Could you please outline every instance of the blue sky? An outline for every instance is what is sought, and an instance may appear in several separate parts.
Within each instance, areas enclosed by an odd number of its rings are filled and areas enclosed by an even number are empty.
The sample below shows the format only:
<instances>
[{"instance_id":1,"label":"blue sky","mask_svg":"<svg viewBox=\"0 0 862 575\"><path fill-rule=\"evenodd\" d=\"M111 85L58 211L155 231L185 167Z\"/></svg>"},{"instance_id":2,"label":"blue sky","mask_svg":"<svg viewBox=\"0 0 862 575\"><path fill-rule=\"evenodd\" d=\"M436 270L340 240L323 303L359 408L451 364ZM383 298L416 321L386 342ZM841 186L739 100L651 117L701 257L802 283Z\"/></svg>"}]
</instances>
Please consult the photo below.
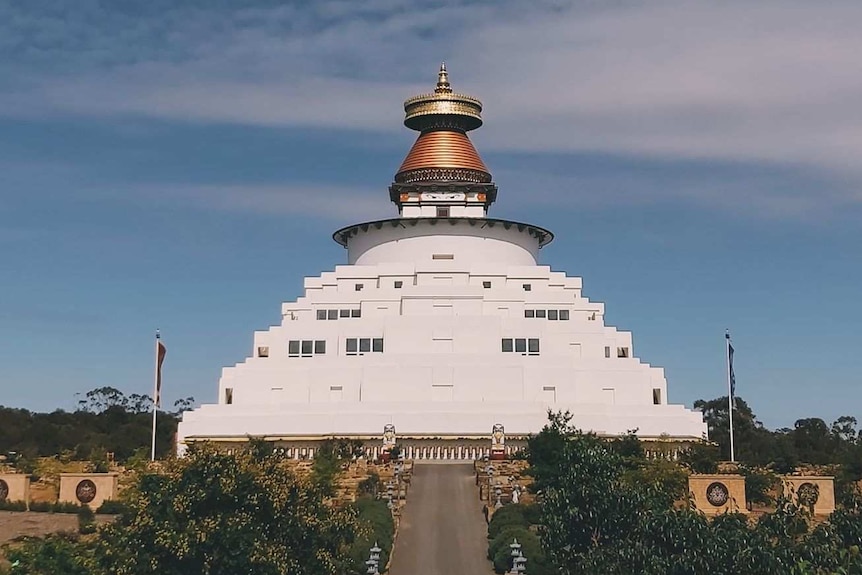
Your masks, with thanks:
<instances>
[{"instance_id":1,"label":"blue sky","mask_svg":"<svg viewBox=\"0 0 862 575\"><path fill-rule=\"evenodd\" d=\"M791 426L800 417L862 416L862 264L862 71L859 3L757 2L534 2L526 13L521 2L415 2L391 0L296 2L118 2L0 1L0 382L0 404L43 410L76 405L75 394L106 385L137 393L151 393L153 331L161 327L169 352L165 367L165 397L214 401L221 367L242 360L251 350L252 332L280 321L280 302L300 296L303 279L345 262L345 251L329 239L333 230L350 222L393 215L386 188L416 134L402 127L402 100L432 86L439 61L446 60L454 87L484 100L486 125L472 137L501 190L492 215L536 223L554 230L557 239L542 252L543 263L583 278L586 296L606 303L608 323L634 332L635 354L668 372L670 401L688 403L725 394L723 329L735 335L738 390L769 427Z\"/></svg>"}]
</instances>

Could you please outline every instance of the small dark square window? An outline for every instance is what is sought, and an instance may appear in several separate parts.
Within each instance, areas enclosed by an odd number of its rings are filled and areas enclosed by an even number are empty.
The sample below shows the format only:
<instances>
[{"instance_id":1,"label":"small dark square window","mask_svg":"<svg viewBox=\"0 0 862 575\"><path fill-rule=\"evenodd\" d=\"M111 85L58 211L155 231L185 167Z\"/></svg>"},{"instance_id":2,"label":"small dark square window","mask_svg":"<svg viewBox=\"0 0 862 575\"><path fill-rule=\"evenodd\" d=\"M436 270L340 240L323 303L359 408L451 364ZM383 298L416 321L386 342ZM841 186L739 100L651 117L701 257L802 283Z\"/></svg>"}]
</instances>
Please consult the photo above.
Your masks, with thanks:
<instances>
[{"instance_id":1,"label":"small dark square window","mask_svg":"<svg viewBox=\"0 0 862 575\"><path fill-rule=\"evenodd\" d=\"M350 310L346 309L341 309L343 310L339 310L339 317L342 318L349 318L350 316Z\"/></svg>"},{"instance_id":2,"label":"small dark square window","mask_svg":"<svg viewBox=\"0 0 862 575\"><path fill-rule=\"evenodd\" d=\"M383 351L383 338L374 338L372 341L372 351L375 352L382 353Z\"/></svg>"},{"instance_id":3,"label":"small dark square window","mask_svg":"<svg viewBox=\"0 0 862 575\"><path fill-rule=\"evenodd\" d=\"M563 310L559 310L559 319L564 321L570 319L570 314L569 310L565 309Z\"/></svg>"},{"instance_id":4,"label":"small dark square window","mask_svg":"<svg viewBox=\"0 0 862 575\"><path fill-rule=\"evenodd\" d=\"M327 317L328 320L337 320L338 318L338 310L328 310Z\"/></svg>"},{"instance_id":5,"label":"small dark square window","mask_svg":"<svg viewBox=\"0 0 862 575\"><path fill-rule=\"evenodd\" d=\"M522 286L524 291L531 291L531 284L523 284Z\"/></svg>"},{"instance_id":6,"label":"small dark square window","mask_svg":"<svg viewBox=\"0 0 862 575\"><path fill-rule=\"evenodd\" d=\"M548 316L548 320L554 320L554 321L558 320L558 310L547 310Z\"/></svg>"},{"instance_id":7,"label":"small dark square window","mask_svg":"<svg viewBox=\"0 0 862 575\"><path fill-rule=\"evenodd\" d=\"M361 317L361 309L355 309L351 310L351 318L357 318Z\"/></svg>"},{"instance_id":8,"label":"small dark square window","mask_svg":"<svg viewBox=\"0 0 862 575\"><path fill-rule=\"evenodd\" d=\"M539 339L533 338L528 339L528 350L529 354L534 355L539 355Z\"/></svg>"},{"instance_id":9,"label":"small dark square window","mask_svg":"<svg viewBox=\"0 0 862 575\"><path fill-rule=\"evenodd\" d=\"M303 340L301 343L301 354L304 356L313 354L313 341L309 340Z\"/></svg>"},{"instance_id":10,"label":"small dark square window","mask_svg":"<svg viewBox=\"0 0 862 575\"><path fill-rule=\"evenodd\" d=\"M371 338L361 338L359 341L359 352L370 352L371 348Z\"/></svg>"},{"instance_id":11,"label":"small dark square window","mask_svg":"<svg viewBox=\"0 0 862 575\"><path fill-rule=\"evenodd\" d=\"M515 339L515 353L527 353L527 344L526 339Z\"/></svg>"},{"instance_id":12,"label":"small dark square window","mask_svg":"<svg viewBox=\"0 0 862 575\"><path fill-rule=\"evenodd\" d=\"M314 354L326 354L326 340L314 340Z\"/></svg>"},{"instance_id":13,"label":"small dark square window","mask_svg":"<svg viewBox=\"0 0 862 575\"><path fill-rule=\"evenodd\" d=\"M449 217L450 213L449 207L437 207L436 209L436 213L437 217Z\"/></svg>"},{"instance_id":14,"label":"small dark square window","mask_svg":"<svg viewBox=\"0 0 862 575\"><path fill-rule=\"evenodd\" d=\"M300 340L290 340L288 346L288 351L289 355L299 355L300 351Z\"/></svg>"},{"instance_id":15,"label":"small dark square window","mask_svg":"<svg viewBox=\"0 0 862 575\"><path fill-rule=\"evenodd\" d=\"M483 288L486 289L490 289L492 284L491 285L491 281L483 281Z\"/></svg>"},{"instance_id":16,"label":"small dark square window","mask_svg":"<svg viewBox=\"0 0 862 575\"><path fill-rule=\"evenodd\" d=\"M512 352L513 350L513 340L510 338L503 338L502 341L502 351L505 352Z\"/></svg>"},{"instance_id":17,"label":"small dark square window","mask_svg":"<svg viewBox=\"0 0 862 575\"><path fill-rule=\"evenodd\" d=\"M327 318L327 311L325 310L317 310L316 314L317 316L317 320L326 320Z\"/></svg>"},{"instance_id":18,"label":"small dark square window","mask_svg":"<svg viewBox=\"0 0 862 575\"><path fill-rule=\"evenodd\" d=\"M346 341L346 352L350 354L354 354L358 351L357 342L357 338L347 338Z\"/></svg>"},{"instance_id":19,"label":"small dark square window","mask_svg":"<svg viewBox=\"0 0 862 575\"><path fill-rule=\"evenodd\" d=\"M399 289L402 288L404 282L399 280L394 282L394 287L395 289Z\"/></svg>"},{"instance_id":20,"label":"small dark square window","mask_svg":"<svg viewBox=\"0 0 862 575\"><path fill-rule=\"evenodd\" d=\"M257 349L258 354L257 352L258 357L265 358L269 357L269 347L267 346L259 346Z\"/></svg>"},{"instance_id":21,"label":"small dark square window","mask_svg":"<svg viewBox=\"0 0 862 575\"><path fill-rule=\"evenodd\" d=\"M364 284L358 283L356 284L355 285L355 291L357 291L357 292L362 290L364 286Z\"/></svg>"},{"instance_id":22,"label":"small dark square window","mask_svg":"<svg viewBox=\"0 0 862 575\"><path fill-rule=\"evenodd\" d=\"M525 318L534 318L535 316L535 310L525 310Z\"/></svg>"},{"instance_id":23,"label":"small dark square window","mask_svg":"<svg viewBox=\"0 0 862 575\"><path fill-rule=\"evenodd\" d=\"M546 310L536 310L535 313L535 317L538 318L545 318L546 316Z\"/></svg>"},{"instance_id":24,"label":"small dark square window","mask_svg":"<svg viewBox=\"0 0 862 575\"><path fill-rule=\"evenodd\" d=\"M617 350L618 358L625 358L629 357L629 348L627 347L618 347Z\"/></svg>"}]
</instances>

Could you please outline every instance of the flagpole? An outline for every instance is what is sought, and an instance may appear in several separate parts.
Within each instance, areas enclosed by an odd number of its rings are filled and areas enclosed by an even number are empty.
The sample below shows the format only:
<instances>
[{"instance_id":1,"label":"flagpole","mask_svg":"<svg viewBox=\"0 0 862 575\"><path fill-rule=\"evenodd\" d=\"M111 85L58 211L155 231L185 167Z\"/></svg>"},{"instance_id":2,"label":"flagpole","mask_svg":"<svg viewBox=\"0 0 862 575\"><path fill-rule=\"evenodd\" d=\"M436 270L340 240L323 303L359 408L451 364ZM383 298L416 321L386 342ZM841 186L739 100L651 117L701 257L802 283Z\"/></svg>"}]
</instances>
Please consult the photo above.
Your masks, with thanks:
<instances>
[{"instance_id":1,"label":"flagpole","mask_svg":"<svg viewBox=\"0 0 862 575\"><path fill-rule=\"evenodd\" d=\"M730 349L730 337L729 330L726 330L726 357L728 396L729 432L730 446L730 459L731 463L735 462L734 440L733 425L733 399L732 372Z\"/></svg>"},{"instance_id":2,"label":"flagpole","mask_svg":"<svg viewBox=\"0 0 862 575\"><path fill-rule=\"evenodd\" d=\"M155 340L155 354L154 387L153 400L152 423L151 461L155 461L156 447L156 432L157 412L159 396L158 382L159 376L159 347L160 333L157 329Z\"/></svg>"}]
</instances>

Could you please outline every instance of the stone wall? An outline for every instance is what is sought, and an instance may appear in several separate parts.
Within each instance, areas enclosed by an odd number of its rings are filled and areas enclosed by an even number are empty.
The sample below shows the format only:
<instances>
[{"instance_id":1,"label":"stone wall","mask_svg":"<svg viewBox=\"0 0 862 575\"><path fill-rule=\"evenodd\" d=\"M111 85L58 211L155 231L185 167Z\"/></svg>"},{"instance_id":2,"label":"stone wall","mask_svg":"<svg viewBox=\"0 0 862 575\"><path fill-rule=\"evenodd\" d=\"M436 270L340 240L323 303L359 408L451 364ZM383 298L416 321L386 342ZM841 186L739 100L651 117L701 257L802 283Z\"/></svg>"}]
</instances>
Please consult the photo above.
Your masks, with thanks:
<instances>
[{"instance_id":1,"label":"stone wall","mask_svg":"<svg viewBox=\"0 0 862 575\"><path fill-rule=\"evenodd\" d=\"M118 492L118 473L77 473L73 474L60 474L59 502L87 505L95 511L105 500L116 499Z\"/></svg>"},{"instance_id":2,"label":"stone wall","mask_svg":"<svg viewBox=\"0 0 862 575\"><path fill-rule=\"evenodd\" d=\"M0 501L21 501L26 502L29 506L30 490L30 479L28 475L24 474L0 474Z\"/></svg>"},{"instance_id":3,"label":"stone wall","mask_svg":"<svg viewBox=\"0 0 862 575\"><path fill-rule=\"evenodd\" d=\"M746 505L745 488L745 478L740 475L718 475L694 474L689 477L689 491L697 509L707 515L715 515L728 512L748 513Z\"/></svg>"}]
</instances>

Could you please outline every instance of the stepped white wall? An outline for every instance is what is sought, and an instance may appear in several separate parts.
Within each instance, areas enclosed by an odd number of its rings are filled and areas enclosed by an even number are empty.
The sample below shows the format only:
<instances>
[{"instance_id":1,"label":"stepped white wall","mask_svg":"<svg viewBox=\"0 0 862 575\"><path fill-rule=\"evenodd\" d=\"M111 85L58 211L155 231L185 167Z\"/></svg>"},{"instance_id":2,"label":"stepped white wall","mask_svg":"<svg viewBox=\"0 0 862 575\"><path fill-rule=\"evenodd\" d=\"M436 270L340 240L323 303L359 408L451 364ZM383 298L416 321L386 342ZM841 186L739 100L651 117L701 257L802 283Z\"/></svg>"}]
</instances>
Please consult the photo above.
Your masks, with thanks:
<instances>
[{"instance_id":1,"label":"stepped white wall","mask_svg":"<svg viewBox=\"0 0 862 575\"><path fill-rule=\"evenodd\" d=\"M362 232L350 242L351 260L369 265L347 265L305 280L305 294L296 301L283 304L282 325L255 333L251 356L236 366L225 368L219 386L219 404L188 412L180 426L179 438L267 436L380 435L385 424L394 422L399 433L448 435L488 433L494 423L503 423L508 435L537 432L545 422L547 409L572 411L579 426L612 436L636 428L645 436L669 435L679 438L700 438L706 430L700 413L667 404L667 386L663 370L636 359L630 334L604 324L604 306L582 297L582 280L535 264L536 240L515 229L456 233L443 222L438 226L450 234L406 237L401 227ZM325 342L325 352L305 357L289 357L290 340ZM538 355L503 352L503 338L538 340ZM383 351L349 355L348 339L383 339ZM568 320L524 317L529 310L554 311L568 315ZM317 319L320 310L346 310L351 317ZM442 253L452 259L434 259Z\"/></svg>"}]
</instances>

